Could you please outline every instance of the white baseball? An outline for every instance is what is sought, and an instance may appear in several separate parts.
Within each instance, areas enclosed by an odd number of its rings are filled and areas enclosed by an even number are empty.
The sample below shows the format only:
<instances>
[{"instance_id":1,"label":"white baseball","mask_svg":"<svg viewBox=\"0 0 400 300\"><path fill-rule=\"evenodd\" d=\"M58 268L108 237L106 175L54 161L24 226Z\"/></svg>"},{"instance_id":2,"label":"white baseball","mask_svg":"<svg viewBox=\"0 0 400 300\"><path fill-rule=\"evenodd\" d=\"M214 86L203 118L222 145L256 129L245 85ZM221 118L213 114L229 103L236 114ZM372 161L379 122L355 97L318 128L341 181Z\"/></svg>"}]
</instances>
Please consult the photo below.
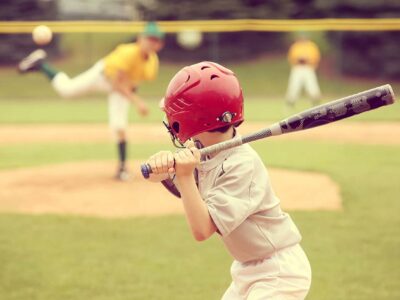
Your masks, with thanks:
<instances>
[{"instance_id":1,"label":"white baseball","mask_svg":"<svg viewBox=\"0 0 400 300\"><path fill-rule=\"evenodd\" d=\"M32 34L33 41L38 45L45 45L49 43L52 39L52 32L50 28L44 25L41 25L37 26L33 29Z\"/></svg>"},{"instance_id":2,"label":"white baseball","mask_svg":"<svg viewBox=\"0 0 400 300\"><path fill-rule=\"evenodd\" d=\"M201 32L197 30L184 30L177 33L177 41L179 45L186 49L191 50L192 50L198 47L202 42L203 37L202 32Z\"/></svg>"}]
</instances>

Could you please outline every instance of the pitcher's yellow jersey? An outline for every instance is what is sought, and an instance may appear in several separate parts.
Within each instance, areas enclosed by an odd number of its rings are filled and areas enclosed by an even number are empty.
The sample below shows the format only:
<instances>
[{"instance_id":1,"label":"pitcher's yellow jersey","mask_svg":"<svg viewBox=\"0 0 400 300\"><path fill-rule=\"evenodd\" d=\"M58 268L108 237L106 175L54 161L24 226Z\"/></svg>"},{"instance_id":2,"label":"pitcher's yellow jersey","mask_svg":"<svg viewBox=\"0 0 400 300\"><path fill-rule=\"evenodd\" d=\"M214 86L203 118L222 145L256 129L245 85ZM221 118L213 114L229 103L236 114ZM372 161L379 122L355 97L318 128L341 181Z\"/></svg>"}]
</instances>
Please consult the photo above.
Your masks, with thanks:
<instances>
[{"instance_id":1,"label":"pitcher's yellow jersey","mask_svg":"<svg viewBox=\"0 0 400 300\"><path fill-rule=\"evenodd\" d=\"M104 58L104 72L107 78L114 79L117 75L118 71L122 71L126 73L133 86L137 86L142 81L154 80L157 76L159 63L157 53L151 53L147 59L141 54L139 46L135 43L131 43L129 44L121 44L112 52Z\"/></svg>"},{"instance_id":2,"label":"pitcher's yellow jersey","mask_svg":"<svg viewBox=\"0 0 400 300\"><path fill-rule=\"evenodd\" d=\"M307 64L313 66L315 69L318 65L320 60L320 52L316 44L311 41L307 40L301 40L296 42L290 47L288 55L288 59L291 65L302 64Z\"/></svg>"}]
</instances>

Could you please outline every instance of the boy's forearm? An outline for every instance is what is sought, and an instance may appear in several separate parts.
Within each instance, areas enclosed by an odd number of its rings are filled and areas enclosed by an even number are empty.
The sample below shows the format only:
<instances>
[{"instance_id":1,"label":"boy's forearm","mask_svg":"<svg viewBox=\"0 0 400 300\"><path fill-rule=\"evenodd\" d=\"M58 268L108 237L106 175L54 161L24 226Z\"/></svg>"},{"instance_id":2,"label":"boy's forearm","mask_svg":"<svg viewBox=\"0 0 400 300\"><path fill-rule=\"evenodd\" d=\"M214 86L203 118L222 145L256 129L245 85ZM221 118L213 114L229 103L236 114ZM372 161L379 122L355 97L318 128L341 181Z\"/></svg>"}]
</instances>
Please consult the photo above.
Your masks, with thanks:
<instances>
[{"instance_id":1,"label":"boy's forearm","mask_svg":"<svg viewBox=\"0 0 400 300\"><path fill-rule=\"evenodd\" d=\"M133 98L133 94L131 90L127 85L122 82L118 81L118 79L114 81L112 85L114 90L120 93L130 100Z\"/></svg>"},{"instance_id":2,"label":"boy's forearm","mask_svg":"<svg viewBox=\"0 0 400 300\"><path fill-rule=\"evenodd\" d=\"M136 94L137 93L131 91L130 94L130 101L135 104L137 104L143 100Z\"/></svg>"},{"instance_id":3,"label":"boy's forearm","mask_svg":"<svg viewBox=\"0 0 400 300\"><path fill-rule=\"evenodd\" d=\"M188 222L191 228L193 234L196 240L201 241L206 239L210 237L216 230L215 224L213 222L209 214L207 206L201 197L197 187L193 176L186 177L177 177L177 180Z\"/></svg>"},{"instance_id":4,"label":"boy's forearm","mask_svg":"<svg viewBox=\"0 0 400 300\"><path fill-rule=\"evenodd\" d=\"M126 74L122 72L119 72L115 79L112 81L112 85L113 89L125 96L130 101L135 104L138 104L141 100L139 96L134 92L132 91L132 87L129 83L129 81Z\"/></svg>"}]
</instances>

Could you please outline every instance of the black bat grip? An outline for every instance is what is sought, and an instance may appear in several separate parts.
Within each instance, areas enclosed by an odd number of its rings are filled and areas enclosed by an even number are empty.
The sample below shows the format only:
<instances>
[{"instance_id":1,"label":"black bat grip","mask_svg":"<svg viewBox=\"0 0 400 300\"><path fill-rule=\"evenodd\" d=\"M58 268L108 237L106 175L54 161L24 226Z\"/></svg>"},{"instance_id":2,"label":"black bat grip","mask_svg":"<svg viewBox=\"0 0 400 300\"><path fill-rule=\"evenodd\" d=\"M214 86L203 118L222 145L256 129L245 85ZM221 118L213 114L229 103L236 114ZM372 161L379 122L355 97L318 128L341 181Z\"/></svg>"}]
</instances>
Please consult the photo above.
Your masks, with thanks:
<instances>
[{"instance_id":1,"label":"black bat grip","mask_svg":"<svg viewBox=\"0 0 400 300\"><path fill-rule=\"evenodd\" d=\"M151 173L152 173L152 169L150 165L145 163L141 165L141 172L144 178L147 179L149 178Z\"/></svg>"}]
</instances>

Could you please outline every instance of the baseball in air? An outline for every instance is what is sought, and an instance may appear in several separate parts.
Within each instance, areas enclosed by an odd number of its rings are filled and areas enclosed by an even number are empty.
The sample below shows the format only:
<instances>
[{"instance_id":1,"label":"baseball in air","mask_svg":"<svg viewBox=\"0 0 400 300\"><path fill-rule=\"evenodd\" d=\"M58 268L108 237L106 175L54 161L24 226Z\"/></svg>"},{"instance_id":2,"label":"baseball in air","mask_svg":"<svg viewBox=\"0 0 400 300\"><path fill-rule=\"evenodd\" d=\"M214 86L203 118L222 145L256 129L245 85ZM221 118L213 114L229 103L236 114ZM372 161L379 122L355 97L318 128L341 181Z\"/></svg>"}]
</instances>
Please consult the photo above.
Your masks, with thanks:
<instances>
[{"instance_id":1,"label":"baseball in air","mask_svg":"<svg viewBox=\"0 0 400 300\"><path fill-rule=\"evenodd\" d=\"M203 37L201 32L197 30L184 30L177 33L177 41L180 46L186 49L191 50L196 48L201 44Z\"/></svg>"},{"instance_id":2,"label":"baseball in air","mask_svg":"<svg viewBox=\"0 0 400 300\"><path fill-rule=\"evenodd\" d=\"M52 38L52 32L50 28L44 25L41 25L37 26L33 29L32 34L33 41L38 45L45 45L51 42Z\"/></svg>"}]
</instances>

